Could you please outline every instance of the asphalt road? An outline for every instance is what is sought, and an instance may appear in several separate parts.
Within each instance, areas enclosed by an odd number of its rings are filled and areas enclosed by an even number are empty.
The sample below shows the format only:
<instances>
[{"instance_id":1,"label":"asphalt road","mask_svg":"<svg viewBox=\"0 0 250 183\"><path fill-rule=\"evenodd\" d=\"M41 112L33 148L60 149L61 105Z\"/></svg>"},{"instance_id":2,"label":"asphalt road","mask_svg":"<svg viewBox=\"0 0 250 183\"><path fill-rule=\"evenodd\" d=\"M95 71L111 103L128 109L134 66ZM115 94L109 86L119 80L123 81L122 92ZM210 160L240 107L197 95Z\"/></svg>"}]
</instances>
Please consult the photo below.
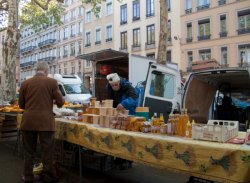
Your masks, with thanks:
<instances>
[{"instance_id":1,"label":"asphalt road","mask_svg":"<svg viewBox=\"0 0 250 183\"><path fill-rule=\"evenodd\" d=\"M79 182L88 183L186 183L189 177L188 175L170 172L165 170L162 170L151 167L138 164L133 164L132 168L126 170L122 170L114 169L107 172L101 173L101 172L88 169L83 169L83 178L81 182L78 171L74 169L66 167L61 167L62 175L59 183L81 183ZM19 156L13 154L14 150L14 146L15 142L9 143L11 142L0 142L0 183L22 183L21 177L22 173L23 165L23 159Z\"/></svg>"}]
</instances>

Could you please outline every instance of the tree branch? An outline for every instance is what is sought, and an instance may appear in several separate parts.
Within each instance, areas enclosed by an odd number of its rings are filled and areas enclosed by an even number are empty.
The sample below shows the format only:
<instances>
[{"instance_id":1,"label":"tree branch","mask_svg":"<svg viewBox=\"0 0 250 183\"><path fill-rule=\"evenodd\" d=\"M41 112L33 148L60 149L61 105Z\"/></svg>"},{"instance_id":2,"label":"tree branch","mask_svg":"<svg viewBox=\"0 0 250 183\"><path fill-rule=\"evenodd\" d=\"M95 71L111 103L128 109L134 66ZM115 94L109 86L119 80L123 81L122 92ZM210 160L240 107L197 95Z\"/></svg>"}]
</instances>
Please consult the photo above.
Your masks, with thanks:
<instances>
[{"instance_id":1,"label":"tree branch","mask_svg":"<svg viewBox=\"0 0 250 183\"><path fill-rule=\"evenodd\" d=\"M6 0L0 0L0 10L7 11L8 9L8 1Z\"/></svg>"},{"instance_id":2,"label":"tree branch","mask_svg":"<svg viewBox=\"0 0 250 183\"><path fill-rule=\"evenodd\" d=\"M46 4L43 4L37 0L32 0L32 1L44 10L48 10L48 4L49 4L51 0L47 0Z\"/></svg>"}]
</instances>

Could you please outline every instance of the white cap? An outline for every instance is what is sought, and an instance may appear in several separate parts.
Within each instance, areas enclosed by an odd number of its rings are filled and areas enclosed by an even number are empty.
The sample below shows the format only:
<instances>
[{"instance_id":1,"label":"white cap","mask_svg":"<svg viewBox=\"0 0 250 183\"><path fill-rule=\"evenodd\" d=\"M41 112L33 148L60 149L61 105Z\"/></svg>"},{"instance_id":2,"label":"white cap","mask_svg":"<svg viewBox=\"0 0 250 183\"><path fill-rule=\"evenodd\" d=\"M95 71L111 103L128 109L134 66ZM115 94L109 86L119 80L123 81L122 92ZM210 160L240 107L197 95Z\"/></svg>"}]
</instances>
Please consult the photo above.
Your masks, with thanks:
<instances>
[{"instance_id":1,"label":"white cap","mask_svg":"<svg viewBox=\"0 0 250 183\"><path fill-rule=\"evenodd\" d=\"M116 73L112 73L106 76L106 77L110 84L111 83L115 83L120 82L120 78L118 74Z\"/></svg>"}]
</instances>

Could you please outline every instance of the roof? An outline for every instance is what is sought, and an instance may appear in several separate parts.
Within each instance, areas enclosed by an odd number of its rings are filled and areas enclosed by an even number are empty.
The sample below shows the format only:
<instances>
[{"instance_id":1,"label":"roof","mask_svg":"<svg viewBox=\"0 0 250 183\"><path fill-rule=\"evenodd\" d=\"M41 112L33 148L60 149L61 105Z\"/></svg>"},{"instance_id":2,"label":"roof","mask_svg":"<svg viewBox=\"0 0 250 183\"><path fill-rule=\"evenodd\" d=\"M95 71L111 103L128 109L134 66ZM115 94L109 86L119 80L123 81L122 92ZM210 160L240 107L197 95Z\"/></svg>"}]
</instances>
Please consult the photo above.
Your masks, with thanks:
<instances>
[{"instance_id":1,"label":"roof","mask_svg":"<svg viewBox=\"0 0 250 183\"><path fill-rule=\"evenodd\" d=\"M116 59L128 57L128 53L123 52L110 49L106 49L102 50L90 53L84 54L77 56L77 58L83 59L91 61L102 61Z\"/></svg>"}]
</instances>

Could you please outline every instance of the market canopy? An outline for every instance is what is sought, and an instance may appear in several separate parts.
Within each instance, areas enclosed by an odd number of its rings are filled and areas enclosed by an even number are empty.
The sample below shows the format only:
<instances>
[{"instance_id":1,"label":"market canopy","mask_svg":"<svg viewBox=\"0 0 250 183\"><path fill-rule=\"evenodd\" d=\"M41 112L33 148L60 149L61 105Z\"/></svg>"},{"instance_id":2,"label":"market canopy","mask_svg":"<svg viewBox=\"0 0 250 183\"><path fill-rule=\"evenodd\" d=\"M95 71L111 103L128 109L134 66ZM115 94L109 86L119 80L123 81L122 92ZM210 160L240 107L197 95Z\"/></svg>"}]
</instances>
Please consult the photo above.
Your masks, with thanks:
<instances>
[{"instance_id":1,"label":"market canopy","mask_svg":"<svg viewBox=\"0 0 250 183\"><path fill-rule=\"evenodd\" d=\"M110 49L105 49L103 50L102 50L90 53L84 54L77 56L77 58L83 59L91 61L100 61L111 60L115 60L123 58L127 58L128 57L128 53L123 52Z\"/></svg>"}]
</instances>

